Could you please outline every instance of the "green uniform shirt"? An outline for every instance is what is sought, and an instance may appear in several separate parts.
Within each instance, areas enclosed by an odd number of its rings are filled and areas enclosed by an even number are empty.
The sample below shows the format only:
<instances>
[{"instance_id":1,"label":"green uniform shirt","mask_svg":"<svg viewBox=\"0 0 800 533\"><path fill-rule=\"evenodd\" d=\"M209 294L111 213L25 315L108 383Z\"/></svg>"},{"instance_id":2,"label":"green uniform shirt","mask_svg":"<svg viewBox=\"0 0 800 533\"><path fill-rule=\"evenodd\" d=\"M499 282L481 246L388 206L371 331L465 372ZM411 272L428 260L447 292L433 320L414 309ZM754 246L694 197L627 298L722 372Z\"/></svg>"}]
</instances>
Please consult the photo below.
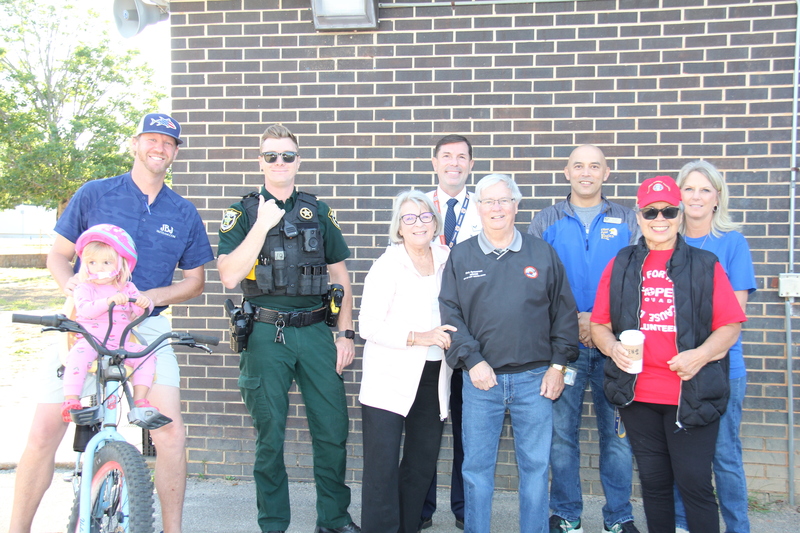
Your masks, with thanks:
<instances>
[{"instance_id":1,"label":"green uniform shirt","mask_svg":"<svg viewBox=\"0 0 800 533\"><path fill-rule=\"evenodd\" d=\"M324 246L326 264L338 263L350 257L350 251L344 239L334 213L326 203L317 199L317 210L321 236ZM241 202L237 202L225 211L219 232L218 256L230 254L234 250L243 242L250 228L249 219ZM264 295L251 299L252 304L259 306L277 310L315 309L321 306L321 296L268 296ZM277 206L288 212L293 209L297 196L296 188L286 202L278 200L262 187L261 194L266 200L275 199Z\"/></svg>"}]
</instances>

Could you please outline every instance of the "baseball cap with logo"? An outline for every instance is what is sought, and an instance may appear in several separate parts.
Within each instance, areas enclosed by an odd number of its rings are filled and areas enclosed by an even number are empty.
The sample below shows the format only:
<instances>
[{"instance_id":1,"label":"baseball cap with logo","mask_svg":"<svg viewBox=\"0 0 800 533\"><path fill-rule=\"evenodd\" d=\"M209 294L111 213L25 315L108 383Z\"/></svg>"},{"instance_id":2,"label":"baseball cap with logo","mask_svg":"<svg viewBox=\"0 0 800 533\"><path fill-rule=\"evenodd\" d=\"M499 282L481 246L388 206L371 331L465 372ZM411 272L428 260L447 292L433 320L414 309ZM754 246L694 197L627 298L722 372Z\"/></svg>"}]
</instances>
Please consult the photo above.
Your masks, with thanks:
<instances>
[{"instance_id":1,"label":"baseball cap with logo","mask_svg":"<svg viewBox=\"0 0 800 533\"><path fill-rule=\"evenodd\" d=\"M637 195L637 206L642 207L658 202L666 202L673 206L679 206L681 199L681 194L677 184L670 176L657 176L646 180L640 185Z\"/></svg>"},{"instance_id":2,"label":"baseball cap with logo","mask_svg":"<svg viewBox=\"0 0 800 533\"><path fill-rule=\"evenodd\" d=\"M137 136L143 133L159 133L173 137L180 146L183 142L180 138L181 128L180 124L174 119L168 115L157 113L151 113L144 116L139 123L136 133Z\"/></svg>"}]
</instances>

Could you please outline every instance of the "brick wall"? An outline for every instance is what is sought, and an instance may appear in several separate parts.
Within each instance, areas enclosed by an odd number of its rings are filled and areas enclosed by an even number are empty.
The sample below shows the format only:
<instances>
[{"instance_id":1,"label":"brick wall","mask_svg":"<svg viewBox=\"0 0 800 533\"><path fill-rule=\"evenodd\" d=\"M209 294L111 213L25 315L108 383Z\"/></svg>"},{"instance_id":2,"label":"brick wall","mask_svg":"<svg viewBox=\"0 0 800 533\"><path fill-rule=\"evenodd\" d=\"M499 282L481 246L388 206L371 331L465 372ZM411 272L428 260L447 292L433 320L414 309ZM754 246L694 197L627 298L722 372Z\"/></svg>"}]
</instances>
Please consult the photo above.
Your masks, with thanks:
<instances>
[{"instance_id":1,"label":"brick wall","mask_svg":"<svg viewBox=\"0 0 800 533\"><path fill-rule=\"evenodd\" d=\"M183 123L187 142L174 166L175 189L198 205L214 244L223 208L264 181L256 164L258 136L268 123L283 122L299 136L303 161L298 185L323 197L336 211L353 254L349 262L357 305L365 273L385 245L392 197L403 188L432 188L431 147L445 133L467 134L475 146L473 182L489 172L512 173L525 195L517 221L524 230L534 212L564 197L569 190L560 172L572 147L586 142L602 146L613 168L604 192L629 206L638 182L657 174L675 174L686 161L705 157L722 169L731 188L733 211L751 245L760 290L751 296L744 336L749 385L742 430L750 490L783 498L787 492L787 398L783 300L777 296L776 277L787 269L791 107L795 2L746 0L606 0L490 6L382 8L379 32L315 33L308 0L172 1L173 114ZM238 356L221 347L215 355L181 355L191 474L247 476L251 473L253 433L236 386ZM211 263L204 296L175 309L176 327L226 332L222 301L237 292L224 290ZM293 480L311 480L311 452L302 403L293 388L285 458ZM356 397L361 368L358 360L345 374L351 418L349 481L360 480L360 418ZM599 494L596 430L590 419L582 432L585 489ZM501 448L497 487L516 488L513 446L506 428ZM441 471L449 471L449 427L443 445Z\"/></svg>"}]
</instances>

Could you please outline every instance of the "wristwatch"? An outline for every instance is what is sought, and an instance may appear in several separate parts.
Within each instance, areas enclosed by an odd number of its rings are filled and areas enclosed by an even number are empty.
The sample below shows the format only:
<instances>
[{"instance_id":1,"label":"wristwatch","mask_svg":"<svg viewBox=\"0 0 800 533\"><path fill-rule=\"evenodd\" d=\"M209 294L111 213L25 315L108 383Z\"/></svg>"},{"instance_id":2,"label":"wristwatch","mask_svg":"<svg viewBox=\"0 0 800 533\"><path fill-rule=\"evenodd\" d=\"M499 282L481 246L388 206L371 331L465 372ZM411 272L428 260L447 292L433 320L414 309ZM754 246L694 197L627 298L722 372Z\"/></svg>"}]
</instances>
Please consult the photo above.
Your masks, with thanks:
<instances>
[{"instance_id":1,"label":"wristwatch","mask_svg":"<svg viewBox=\"0 0 800 533\"><path fill-rule=\"evenodd\" d=\"M342 338L342 337L353 340L355 338L355 334L354 330L351 330L347 329L349 330L339 331L337 334L337 338Z\"/></svg>"},{"instance_id":2,"label":"wristwatch","mask_svg":"<svg viewBox=\"0 0 800 533\"><path fill-rule=\"evenodd\" d=\"M561 373L563 375L565 375L567 371L567 367L565 365L555 364L551 364L550 367L555 369Z\"/></svg>"}]
</instances>

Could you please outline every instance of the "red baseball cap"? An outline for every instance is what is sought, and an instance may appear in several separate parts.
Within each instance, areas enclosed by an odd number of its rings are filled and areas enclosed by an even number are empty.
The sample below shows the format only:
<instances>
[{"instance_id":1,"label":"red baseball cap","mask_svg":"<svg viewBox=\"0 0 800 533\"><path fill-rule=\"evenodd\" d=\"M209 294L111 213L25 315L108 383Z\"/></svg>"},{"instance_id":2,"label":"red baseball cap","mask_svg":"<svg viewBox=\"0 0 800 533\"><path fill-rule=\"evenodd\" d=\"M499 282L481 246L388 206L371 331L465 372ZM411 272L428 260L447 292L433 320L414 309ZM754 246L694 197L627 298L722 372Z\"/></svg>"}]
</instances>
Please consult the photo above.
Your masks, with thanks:
<instances>
[{"instance_id":1,"label":"red baseball cap","mask_svg":"<svg viewBox=\"0 0 800 533\"><path fill-rule=\"evenodd\" d=\"M646 180L640 185L637 195L637 204L640 208L658 202L666 202L674 206L678 206L681 201L681 194L677 184L670 176L657 176Z\"/></svg>"}]
</instances>

